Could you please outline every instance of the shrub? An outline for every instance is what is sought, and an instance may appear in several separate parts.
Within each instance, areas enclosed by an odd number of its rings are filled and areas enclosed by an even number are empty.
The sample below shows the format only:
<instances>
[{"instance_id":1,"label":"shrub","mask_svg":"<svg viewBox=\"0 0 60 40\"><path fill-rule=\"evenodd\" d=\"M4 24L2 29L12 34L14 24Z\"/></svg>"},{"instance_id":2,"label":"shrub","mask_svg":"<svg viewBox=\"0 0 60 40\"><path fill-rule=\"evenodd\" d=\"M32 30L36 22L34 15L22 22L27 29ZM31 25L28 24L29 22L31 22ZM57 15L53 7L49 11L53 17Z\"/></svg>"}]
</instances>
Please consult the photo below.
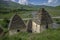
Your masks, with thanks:
<instances>
[{"instance_id":1,"label":"shrub","mask_svg":"<svg viewBox=\"0 0 60 40\"><path fill-rule=\"evenodd\" d=\"M9 20L6 18L4 18L1 24L3 28L8 28Z\"/></svg>"}]
</instances>

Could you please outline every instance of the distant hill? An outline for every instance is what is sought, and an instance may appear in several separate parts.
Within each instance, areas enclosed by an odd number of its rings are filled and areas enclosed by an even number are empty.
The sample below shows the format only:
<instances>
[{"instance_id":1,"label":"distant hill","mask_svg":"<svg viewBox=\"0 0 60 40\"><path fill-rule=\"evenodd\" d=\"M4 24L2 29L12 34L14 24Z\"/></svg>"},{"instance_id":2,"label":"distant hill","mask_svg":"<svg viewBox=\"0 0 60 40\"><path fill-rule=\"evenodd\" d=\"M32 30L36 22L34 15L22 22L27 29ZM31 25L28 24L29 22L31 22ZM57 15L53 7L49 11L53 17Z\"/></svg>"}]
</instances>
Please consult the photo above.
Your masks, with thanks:
<instances>
[{"instance_id":1,"label":"distant hill","mask_svg":"<svg viewBox=\"0 0 60 40\"><path fill-rule=\"evenodd\" d=\"M55 8L60 10L60 6L56 6Z\"/></svg>"},{"instance_id":2,"label":"distant hill","mask_svg":"<svg viewBox=\"0 0 60 40\"><path fill-rule=\"evenodd\" d=\"M34 7L34 9L41 8L55 8L51 6L39 5L32 5L34 4L22 5L20 4L15 2L9 1L0 0L0 9L2 7L6 8L15 9L21 9L22 7L26 9L31 8L29 9L33 9ZM60 7L60 6L55 7L59 9Z\"/></svg>"},{"instance_id":3,"label":"distant hill","mask_svg":"<svg viewBox=\"0 0 60 40\"><path fill-rule=\"evenodd\" d=\"M33 4L26 5L22 5L18 3L10 1L6 1L0 0L0 15L2 13L6 14L5 13L17 12L21 12L21 10L24 11L29 11L27 10L31 11L32 10L33 11L40 10L40 8L44 8L50 13L54 16L59 16L60 16L60 6L52 7L52 6L40 5L31 5ZM58 15L56 15L56 14L57 14Z\"/></svg>"},{"instance_id":4,"label":"distant hill","mask_svg":"<svg viewBox=\"0 0 60 40\"><path fill-rule=\"evenodd\" d=\"M6 8L15 9L22 9L20 8L29 9L38 9L42 7L45 8L53 8L51 6L39 5L31 5L33 4L26 5L22 5L18 3L10 1L6 1L0 0L0 9L2 7Z\"/></svg>"},{"instance_id":5,"label":"distant hill","mask_svg":"<svg viewBox=\"0 0 60 40\"><path fill-rule=\"evenodd\" d=\"M4 8L2 7L6 8L9 7L9 1L0 0L0 8Z\"/></svg>"},{"instance_id":6,"label":"distant hill","mask_svg":"<svg viewBox=\"0 0 60 40\"><path fill-rule=\"evenodd\" d=\"M0 0L0 8L6 8L15 9L19 9L23 7L24 8L30 8L32 6L27 5L29 6L25 5L22 5L15 2L9 1Z\"/></svg>"},{"instance_id":7,"label":"distant hill","mask_svg":"<svg viewBox=\"0 0 60 40\"><path fill-rule=\"evenodd\" d=\"M19 10L25 8L27 8L28 10L29 6L22 5L11 1L8 1L0 0L0 13L8 13L13 10Z\"/></svg>"}]
</instances>

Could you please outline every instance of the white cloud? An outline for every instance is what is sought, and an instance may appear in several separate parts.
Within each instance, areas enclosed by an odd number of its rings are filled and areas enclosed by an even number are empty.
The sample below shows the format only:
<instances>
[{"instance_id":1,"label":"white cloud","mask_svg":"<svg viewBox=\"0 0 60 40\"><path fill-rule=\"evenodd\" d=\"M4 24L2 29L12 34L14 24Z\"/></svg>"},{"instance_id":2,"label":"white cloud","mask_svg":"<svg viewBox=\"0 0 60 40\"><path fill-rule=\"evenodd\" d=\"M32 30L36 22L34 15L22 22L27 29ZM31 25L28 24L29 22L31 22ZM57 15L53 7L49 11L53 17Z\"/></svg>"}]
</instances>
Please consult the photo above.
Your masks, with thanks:
<instances>
[{"instance_id":1,"label":"white cloud","mask_svg":"<svg viewBox=\"0 0 60 40\"><path fill-rule=\"evenodd\" d=\"M48 0L48 4L49 3L53 2L53 0Z\"/></svg>"},{"instance_id":2,"label":"white cloud","mask_svg":"<svg viewBox=\"0 0 60 40\"><path fill-rule=\"evenodd\" d=\"M18 3L26 5L25 4L27 5L28 4L28 0L19 0L19 2Z\"/></svg>"},{"instance_id":3,"label":"white cloud","mask_svg":"<svg viewBox=\"0 0 60 40\"><path fill-rule=\"evenodd\" d=\"M48 0L48 2L45 2L37 5L51 5L57 3L58 0ZM35 4L34 5L36 4L32 2L31 4Z\"/></svg>"},{"instance_id":4,"label":"white cloud","mask_svg":"<svg viewBox=\"0 0 60 40\"><path fill-rule=\"evenodd\" d=\"M55 3L59 0L48 0L49 5L51 3Z\"/></svg>"},{"instance_id":5,"label":"white cloud","mask_svg":"<svg viewBox=\"0 0 60 40\"><path fill-rule=\"evenodd\" d=\"M10 0L14 2L16 1L14 0Z\"/></svg>"},{"instance_id":6,"label":"white cloud","mask_svg":"<svg viewBox=\"0 0 60 40\"><path fill-rule=\"evenodd\" d=\"M33 2L30 2L30 4L39 5L49 5L56 4L58 0L48 0L48 2L40 3L42 4L37 4ZM19 0L18 2L19 4L28 5L28 2L30 1L26 0ZM16 2L15 0L11 0L11 1Z\"/></svg>"},{"instance_id":7,"label":"white cloud","mask_svg":"<svg viewBox=\"0 0 60 40\"><path fill-rule=\"evenodd\" d=\"M55 4L59 1L57 0L48 0L48 2L42 3L42 5L46 5L50 6L57 5Z\"/></svg>"},{"instance_id":8,"label":"white cloud","mask_svg":"<svg viewBox=\"0 0 60 40\"><path fill-rule=\"evenodd\" d=\"M48 0L48 3L45 5L54 6L52 5L56 6L56 3L59 1L57 0Z\"/></svg>"},{"instance_id":9,"label":"white cloud","mask_svg":"<svg viewBox=\"0 0 60 40\"><path fill-rule=\"evenodd\" d=\"M28 5L28 0L19 0L18 3L22 4L26 5L24 4ZM11 0L11 1L16 2L15 0Z\"/></svg>"}]
</instances>

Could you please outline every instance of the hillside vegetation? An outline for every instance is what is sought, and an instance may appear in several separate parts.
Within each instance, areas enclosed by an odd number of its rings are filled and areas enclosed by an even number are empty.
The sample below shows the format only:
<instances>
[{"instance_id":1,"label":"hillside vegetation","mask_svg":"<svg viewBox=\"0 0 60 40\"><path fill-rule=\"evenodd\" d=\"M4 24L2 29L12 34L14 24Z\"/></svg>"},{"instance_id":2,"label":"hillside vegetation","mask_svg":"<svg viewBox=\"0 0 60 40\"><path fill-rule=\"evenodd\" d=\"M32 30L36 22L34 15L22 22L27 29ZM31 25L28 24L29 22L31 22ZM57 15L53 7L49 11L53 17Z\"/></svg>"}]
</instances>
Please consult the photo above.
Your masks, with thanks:
<instances>
[{"instance_id":1,"label":"hillside vegetation","mask_svg":"<svg viewBox=\"0 0 60 40\"><path fill-rule=\"evenodd\" d=\"M32 16L31 12L33 12L39 10L40 10L40 8L44 7L48 12L50 15L55 17L56 16L60 16L60 6L54 7L41 5L35 5L37 6L33 5L32 6L30 5L22 5L14 2L8 1L10 2L6 1L0 0L0 24L4 31L5 33L7 30L7 33L2 36L0 36L0 40L60 40L60 29L48 29L45 31L41 33L29 33L25 32L23 33L21 32L11 36L9 35L8 30L9 19L16 13L18 13L18 15L22 18L32 18ZM55 19L53 20L57 21L58 24L60 24L60 19ZM6 19L5 20L5 18L6 18ZM2 21L2 19L3 19L3 20Z\"/></svg>"},{"instance_id":2,"label":"hillside vegetation","mask_svg":"<svg viewBox=\"0 0 60 40\"><path fill-rule=\"evenodd\" d=\"M46 9L48 12L49 14L50 12L51 16L60 16L60 6L54 7L42 5L23 5L10 1L6 1L0 0L0 19L6 18L10 19L12 15L13 16L15 13L19 13L19 17L20 16L23 18L31 18L32 16L31 12L34 11L32 12L39 10L41 9L39 8L43 8L42 7ZM26 14L28 15L25 15Z\"/></svg>"},{"instance_id":3,"label":"hillside vegetation","mask_svg":"<svg viewBox=\"0 0 60 40\"><path fill-rule=\"evenodd\" d=\"M16 13L17 13L23 18L31 18L32 16L31 12L35 12L30 10L29 12L27 9L17 9L11 10L3 8L3 9L0 10L0 19L6 18L10 18ZM51 16L55 17L56 16L60 16L60 10L59 9L55 9L54 7L54 9L50 8L45 8ZM26 16L26 14L27 14L27 15Z\"/></svg>"},{"instance_id":4,"label":"hillside vegetation","mask_svg":"<svg viewBox=\"0 0 60 40\"><path fill-rule=\"evenodd\" d=\"M23 33L19 33L11 36L8 36L8 32L4 37L0 38L0 40L60 40L60 29L55 29L57 30L47 30L41 33L25 33L27 32Z\"/></svg>"}]
</instances>

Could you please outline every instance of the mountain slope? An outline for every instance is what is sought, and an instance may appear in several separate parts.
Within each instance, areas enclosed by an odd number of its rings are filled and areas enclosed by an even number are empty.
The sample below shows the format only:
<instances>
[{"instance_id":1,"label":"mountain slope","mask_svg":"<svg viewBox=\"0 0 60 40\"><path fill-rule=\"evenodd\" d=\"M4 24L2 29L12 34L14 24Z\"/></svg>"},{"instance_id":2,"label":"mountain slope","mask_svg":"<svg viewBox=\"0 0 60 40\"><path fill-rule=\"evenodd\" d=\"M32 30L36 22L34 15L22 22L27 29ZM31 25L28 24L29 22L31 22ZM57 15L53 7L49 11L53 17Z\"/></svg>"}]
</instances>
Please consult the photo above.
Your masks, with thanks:
<instances>
[{"instance_id":1,"label":"mountain slope","mask_svg":"<svg viewBox=\"0 0 60 40\"><path fill-rule=\"evenodd\" d=\"M55 8L60 10L60 6L56 6Z\"/></svg>"},{"instance_id":2,"label":"mountain slope","mask_svg":"<svg viewBox=\"0 0 60 40\"><path fill-rule=\"evenodd\" d=\"M60 16L60 6L55 7L42 5L31 5L33 4L26 5L22 5L15 2L10 1L6 1L0 0L0 14L4 13L2 14L14 12L15 14L15 12L19 12L20 14L21 10L27 12L33 10L31 11L40 10L40 8L44 8L53 16Z\"/></svg>"},{"instance_id":3,"label":"mountain slope","mask_svg":"<svg viewBox=\"0 0 60 40\"><path fill-rule=\"evenodd\" d=\"M0 8L2 7L6 8L4 7L9 7L9 1L0 0Z\"/></svg>"}]
</instances>

